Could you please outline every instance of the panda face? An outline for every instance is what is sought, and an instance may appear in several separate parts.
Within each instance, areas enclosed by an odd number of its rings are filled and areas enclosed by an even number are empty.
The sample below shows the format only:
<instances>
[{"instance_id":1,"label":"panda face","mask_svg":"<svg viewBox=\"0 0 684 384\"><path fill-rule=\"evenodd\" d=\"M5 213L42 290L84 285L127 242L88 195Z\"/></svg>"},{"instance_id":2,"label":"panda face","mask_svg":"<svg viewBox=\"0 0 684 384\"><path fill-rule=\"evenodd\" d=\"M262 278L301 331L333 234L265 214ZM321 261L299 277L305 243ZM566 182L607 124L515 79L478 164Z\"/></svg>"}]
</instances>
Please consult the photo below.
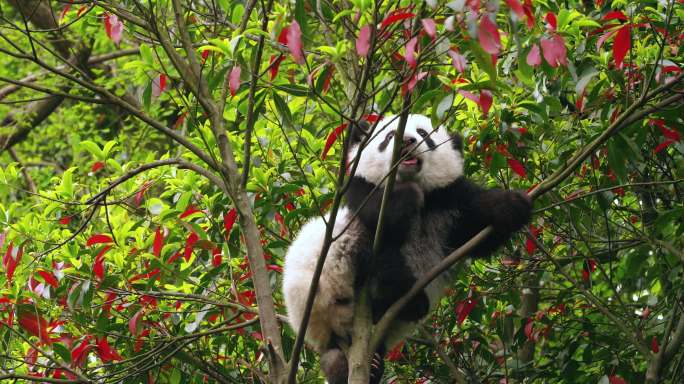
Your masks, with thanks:
<instances>
[{"instance_id":1,"label":"panda face","mask_svg":"<svg viewBox=\"0 0 684 384\"><path fill-rule=\"evenodd\" d=\"M443 127L433 128L429 118L422 115L409 115L402 140L401 162L398 167L397 177L399 181L412 181L417 183L426 191L446 186L455 180L463 174L463 160L460 148L460 138L451 137ZM399 116L385 117L378 124L365 148L362 149L356 175L376 185L384 185L384 177L390 170L392 152L399 120ZM359 151L360 143L356 143L351 147L349 159L353 162Z\"/></svg>"}]
</instances>

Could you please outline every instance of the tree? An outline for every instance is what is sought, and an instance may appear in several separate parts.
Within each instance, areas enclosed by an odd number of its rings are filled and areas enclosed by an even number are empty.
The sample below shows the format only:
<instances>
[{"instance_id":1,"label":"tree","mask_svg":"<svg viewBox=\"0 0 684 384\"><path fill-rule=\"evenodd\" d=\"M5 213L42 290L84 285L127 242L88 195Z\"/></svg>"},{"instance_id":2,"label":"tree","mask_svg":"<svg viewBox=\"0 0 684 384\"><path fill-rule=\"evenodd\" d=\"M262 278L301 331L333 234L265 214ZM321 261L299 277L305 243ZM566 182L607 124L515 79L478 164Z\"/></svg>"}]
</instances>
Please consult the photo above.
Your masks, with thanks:
<instances>
[{"instance_id":1,"label":"tree","mask_svg":"<svg viewBox=\"0 0 684 384\"><path fill-rule=\"evenodd\" d=\"M465 137L467 173L489 184L529 190L537 209L531 226L491 260L461 263L469 248L488 233L486 229L413 287L414 293L445 269L455 270L453 290L416 336L389 353L388 382L656 382L681 380L684 336L682 201L682 38L682 1L612 2L455 1L451 2L291 1L94 0L90 1L9 0L1 4L0 54L2 167L0 189L4 229L0 236L3 260L0 278L0 378L44 382L268 382L321 381L315 357L285 324L279 286L282 258L290 240L307 218L329 212L331 224L340 205L347 177L343 154L345 126L364 119L374 125L380 116L421 112ZM364 305L357 306L355 342L350 353L353 383L367 381L369 353L410 292L374 326Z\"/></svg>"}]
</instances>

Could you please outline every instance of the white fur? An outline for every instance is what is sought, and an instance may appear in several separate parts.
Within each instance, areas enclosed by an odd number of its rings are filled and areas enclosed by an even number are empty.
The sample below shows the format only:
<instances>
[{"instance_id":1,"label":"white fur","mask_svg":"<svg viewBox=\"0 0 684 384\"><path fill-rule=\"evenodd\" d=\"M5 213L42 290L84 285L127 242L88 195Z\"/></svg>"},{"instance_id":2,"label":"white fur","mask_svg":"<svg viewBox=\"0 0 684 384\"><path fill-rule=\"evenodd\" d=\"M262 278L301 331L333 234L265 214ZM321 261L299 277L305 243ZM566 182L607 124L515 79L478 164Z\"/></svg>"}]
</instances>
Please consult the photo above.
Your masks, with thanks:
<instances>
[{"instance_id":1,"label":"white fur","mask_svg":"<svg viewBox=\"0 0 684 384\"><path fill-rule=\"evenodd\" d=\"M463 174L463 160L460 154L452 148L451 137L441 125L435 130L429 118L423 115L412 114L408 116L404 136L415 138L419 144L413 154L422 159L423 163L421 171L417 174L417 180L421 187L426 191L446 186L455 180ZM399 116L385 117L378 124L366 146L361 151L361 157L355 175L359 176L376 185L384 185L384 178L391 168L391 162L392 150L396 137L392 138L384 151L379 151L378 147L389 132L396 131L399 123ZM437 147L431 151L418 132L419 127L428 132L429 136L435 143ZM351 148L349 159L355 159L362 146L358 144Z\"/></svg>"}]
</instances>

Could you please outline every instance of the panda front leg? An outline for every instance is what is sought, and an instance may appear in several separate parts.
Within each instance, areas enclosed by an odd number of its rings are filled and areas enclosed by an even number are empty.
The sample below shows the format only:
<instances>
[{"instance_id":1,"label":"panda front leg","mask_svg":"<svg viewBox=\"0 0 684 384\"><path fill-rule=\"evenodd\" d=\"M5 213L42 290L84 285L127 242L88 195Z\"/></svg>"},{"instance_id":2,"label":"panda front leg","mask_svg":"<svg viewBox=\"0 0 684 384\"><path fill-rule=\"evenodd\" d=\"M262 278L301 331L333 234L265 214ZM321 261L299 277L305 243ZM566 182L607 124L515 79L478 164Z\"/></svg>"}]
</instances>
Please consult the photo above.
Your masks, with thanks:
<instances>
[{"instance_id":1,"label":"panda front leg","mask_svg":"<svg viewBox=\"0 0 684 384\"><path fill-rule=\"evenodd\" d=\"M464 225L470 235L467 240L488 225L493 226L495 232L474 250L475 256L486 256L492 252L510 238L511 234L522 228L530 221L532 210L532 200L524 191L514 190L492 189L487 190L476 187L472 187L467 205L463 206L463 214L468 220Z\"/></svg>"}]
</instances>

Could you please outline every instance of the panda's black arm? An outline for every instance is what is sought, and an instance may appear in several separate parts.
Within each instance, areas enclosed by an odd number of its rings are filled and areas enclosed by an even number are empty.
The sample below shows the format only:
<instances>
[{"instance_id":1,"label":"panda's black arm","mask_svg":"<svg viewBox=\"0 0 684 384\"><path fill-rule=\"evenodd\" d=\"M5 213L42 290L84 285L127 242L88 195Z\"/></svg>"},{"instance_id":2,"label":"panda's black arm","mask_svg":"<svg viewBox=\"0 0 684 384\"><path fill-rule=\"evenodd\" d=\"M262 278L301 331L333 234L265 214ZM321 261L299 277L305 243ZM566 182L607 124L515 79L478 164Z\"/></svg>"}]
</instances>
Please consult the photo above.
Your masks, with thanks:
<instances>
[{"instance_id":1,"label":"panda's black arm","mask_svg":"<svg viewBox=\"0 0 684 384\"><path fill-rule=\"evenodd\" d=\"M511 234L520 229L529 222L531 216L532 202L525 192L514 190L505 190L497 188L491 189L485 189L462 177L447 188L448 204L458 209L462 216L458 228L454 228L452 247L458 247L487 226L492 225L494 229L493 234L474 250L474 256L484 256L488 255L510 238Z\"/></svg>"},{"instance_id":2,"label":"panda's black arm","mask_svg":"<svg viewBox=\"0 0 684 384\"><path fill-rule=\"evenodd\" d=\"M390 195L385 212L385 228L384 233L405 234L409 227L411 218L415 217L422 204L423 198L421 190L415 183L395 183L394 189ZM358 212L358 216L362 223L370 230L374 232L377 226L382 201L383 187L377 187L360 177L353 177L345 196L348 205L352 212Z\"/></svg>"}]
</instances>

